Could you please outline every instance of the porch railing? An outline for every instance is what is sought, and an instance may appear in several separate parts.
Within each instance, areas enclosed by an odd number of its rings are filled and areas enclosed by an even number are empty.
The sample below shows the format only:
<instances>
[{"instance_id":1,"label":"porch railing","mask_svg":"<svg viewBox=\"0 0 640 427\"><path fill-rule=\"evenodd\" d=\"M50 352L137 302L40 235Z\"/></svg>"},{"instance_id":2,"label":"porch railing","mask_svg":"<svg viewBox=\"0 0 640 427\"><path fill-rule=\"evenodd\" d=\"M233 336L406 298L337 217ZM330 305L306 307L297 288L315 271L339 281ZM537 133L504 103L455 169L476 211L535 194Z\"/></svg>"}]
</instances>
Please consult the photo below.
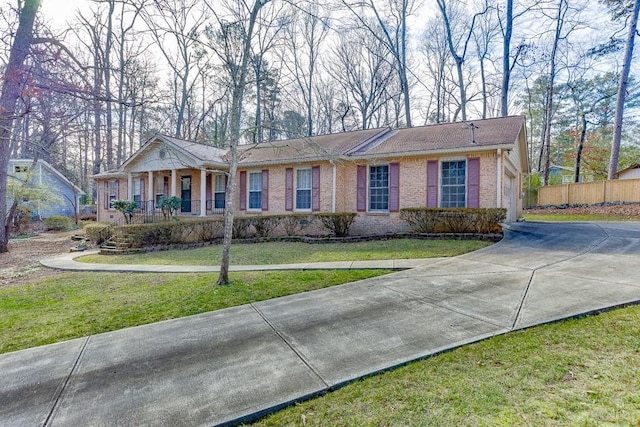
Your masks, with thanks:
<instances>
[{"instance_id":1,"label":"porch railing","mask_svg":"<svg viewBox=\"0 0 640 427\"><path fill-rule=\"evenodd\" d=\"M153 199L148 201L137 201L137 207L134 212L132 223L152 223L164 221L165 218L161 209ZM200 212L201 200L183 200L176 214L179 216L191 216L195 217L200 216ZM216 208L213 200L206 200L206 216L222 216L224 213L224 208ZM123 217L111 222L114 225L121 225L126 223Z\"/></svg>"}]
</instances>

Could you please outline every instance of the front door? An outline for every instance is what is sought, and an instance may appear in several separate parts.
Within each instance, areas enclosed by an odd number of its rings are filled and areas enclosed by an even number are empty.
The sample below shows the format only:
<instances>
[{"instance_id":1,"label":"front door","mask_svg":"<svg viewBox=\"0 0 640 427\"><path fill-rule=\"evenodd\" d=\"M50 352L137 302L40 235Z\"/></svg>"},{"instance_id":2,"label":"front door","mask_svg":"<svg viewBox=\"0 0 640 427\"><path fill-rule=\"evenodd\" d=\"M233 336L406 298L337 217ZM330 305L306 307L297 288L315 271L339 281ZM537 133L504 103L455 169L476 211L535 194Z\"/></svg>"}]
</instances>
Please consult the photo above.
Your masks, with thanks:
<instances>
[{"instance_id":1,"label":"front door","mask_svg":"<svg viewBox=\"0 0 640 427\"><path fill-rule=\"evenodd\" d=\"M181 176L181 211L184 213L191 213L191 176Z\"/></svg>"}]
</instances>

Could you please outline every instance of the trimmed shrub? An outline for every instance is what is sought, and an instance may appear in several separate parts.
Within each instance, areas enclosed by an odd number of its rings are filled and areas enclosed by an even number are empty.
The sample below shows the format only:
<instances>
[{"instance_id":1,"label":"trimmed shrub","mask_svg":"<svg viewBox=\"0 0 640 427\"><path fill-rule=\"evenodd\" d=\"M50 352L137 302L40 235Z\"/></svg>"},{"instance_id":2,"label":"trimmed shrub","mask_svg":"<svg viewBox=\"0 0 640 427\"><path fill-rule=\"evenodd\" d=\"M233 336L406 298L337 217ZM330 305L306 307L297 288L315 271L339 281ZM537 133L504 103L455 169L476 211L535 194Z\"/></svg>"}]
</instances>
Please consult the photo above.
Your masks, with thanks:
<instances>
[{"instance_id":1,"label":"trimmed shrub","mask_svg":"<svg viewBox=\"0 0 640 427\"><path fill-rule=\"evenodd\" d=\"M275 215L273 216L262 216L252 217L249 221L251 225L255 228L256 233L258 237L270 237L273 231L278 227L284 217L280 215Z\"/></svg>"},{"instance_id":2,"label":"trimmed shrub","mask_svg":"<svg viewBox=\"0 0 640 427\"><path fill-rule=\"evenodd\" d=\"M51 216L43 220L43 224L46 231L65 231L73 229L73 224L71 218L66 216Z\"/></svg>"},{"instance_id":3,"label":"trimmed shrub","mask_svg":"<svg viewBox=\"0 0 640 427\"><path fill-rule=\"evenodd\" d=\"M341 212L343 213L324 213L316 214L315 217L319 219L332 236L339 237L347 237L349 230L357 215L356 213Z\"/></svg>"},{"instance_id":4,"label":"trimmed shrub","mask_svg":"<svg viewBox=\"0 0 640 427\"><path fill-rule=\"evenodd\" d=\"M251 224L251 218L243 217L234 217L233 221L232 238L236 239L239 238L246 238L249 232L249 227Z\"/></svg>"},{"instance_id":5,"label":"trimmed shrub","mask_svg":"<svg viewBox=\"0 0 640 427\"><path fill-rule=\"evenodd\" d=\"M206 242L211 241L218 237L222 236L224 225L224 221L219 219L214 220L202 221L197 221L194 225L194 232L198 235L199 241Z\"/></svg>"},{"instance_id":6,"label":"trimmed shrub","mask_svg":"<svg viewBox=\"0 0 640 427\"><path fill-rule=\"evenodd\" d=\"M126 223L130 224L135 210L137 207L137 202L130 200L114 200L112 204L113 208L122 213Z\"/></svg>"},{"instance_id":7,"label":"trimmed shrub","mask_svg":"<svg viewBox=\"0 0 640 427\"><path fill-rule=\"evenodd\" d=\"M78 220L81 221L97 221L97 214L93 213L83 213L78 216Z\"/></svg>"},{"instance_id":8,"label":"trimmed shrub","mask_svg":"<svg viewBox=\"0 0 640 427\"><path fill-rule=\"evenodd\" d=\"M453 233L479 233L486 234L498 231L500 228L499 224L505 220L506 216L506 209L501 208L405 208L400 210L400 218L408 224L412 232L423 233L432 233L436 232Z\"/></svg>"},{"instance_id":9,"label":"trimmed shrub","mask_svg":"<svg viewBox=\"0 0 640 427\"><path fill-rule=\"evenodd\" d=\"M400 218L408 224L411 231L418 233L434 233L439 220L440 209L430 208L405 208L400 210Z\"/></svg>"},{"instance_id":10,"label":"trimmed shrub","mask_svg":"<svg viewBox=\"0 0 640 427\"><path fill-rule=\"evenodd\" d=\"M170 197L166 196L162 196L158 203L158 207L161 208L165 221L174 216L181 206L181 199L177 197L173 196Z\"/></svg>"},{"instance_id":11,"label":"trimmed shrub","mask_svg":"<svg viewBox=\"0 0 640 427\"><path fill-rule=\"evenodd\" d=\"M223 225L222 221L218 219L212 220L201 220L173 221L142 224L133 224L114 227L114 234L127 241L130 248L139 248L147 246L168 245L176 244L195 243L210 241L219 236Z\"/></svg>"},{"instance_id":12,"label":"trimmed shrub","mask_svg":"<svg viewBox=\"0 0 640 427\"><path fill-rule=\"evenodd\" d=\"M280 222L284 231L287 236L295 236L299 234L304 226L310 225L313 221L314 217L310 214L290 214L286 215L283 215Z\"/></svg>"},{"instance_id":13,"label":"trimmed shrub","mask_svg":"<svg viewBox=\"0 0 640 427\"><path fill-rule=\"evenodd\" d=\"M92 242L97 245L101 244L112 237L113 226L106 224L100 223L91 224L85 225L83 229L86 237Z\"/></svg>"}]
</instances>

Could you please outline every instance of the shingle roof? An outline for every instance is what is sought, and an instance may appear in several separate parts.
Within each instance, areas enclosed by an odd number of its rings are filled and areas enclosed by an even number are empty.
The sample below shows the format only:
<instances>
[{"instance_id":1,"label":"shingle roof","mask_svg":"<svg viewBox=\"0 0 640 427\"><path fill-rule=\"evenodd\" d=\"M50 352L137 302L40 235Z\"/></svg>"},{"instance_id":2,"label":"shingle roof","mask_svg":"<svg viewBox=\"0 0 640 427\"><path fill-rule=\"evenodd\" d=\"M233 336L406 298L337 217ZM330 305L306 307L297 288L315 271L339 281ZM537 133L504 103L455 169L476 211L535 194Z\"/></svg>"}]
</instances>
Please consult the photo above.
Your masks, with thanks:
<instances>
[{"instance_id":1,"label":"shingle roof","mask_svg":"<svg viewBox=\"0 0 640 427\"><path fill-rule=\"evenodd\" d=\"M481 120L464 123L460 122L431 125L411 128L399 129L379 144L360 154L367 156L422 153L448 151L456 151L462 149L478 149L483 147L505 145L513 145L517 140L519 134L524 125L524 117L515 116L509 117Z\"/></svg>"},{"instance_id":2,"label":"shingle roof","mask_svg":"<svg viewBox=\"0 0 640 427\"><path fill-rule=\"evenodd\" d=\"M240 164L252 164L311 161L341 156L365 142L370 138L387 130L378 128L365 130L295 139L238 146Z\"/></svg>"},{"instance_id":3,"label":"shingle roof","mask_svg":"<svg viewBox=\"0 0 640 427\"><path fill-rule=\"evenodd\" d=\"M520 132L524 126L524 118L520 116L488 119L465 123L459 122L400 129L380 128L299 139L264 143L247 147L238 147L241 151L240 163L244 165L259 164L287 163L325 159L333 157L374 157L451 152L465 150L474 151L503 145L512 146L517 142Z\"/></svg>"},{"instance_id":4,"label":"shingle roof","mask_svg":"<svg viewBox=\"0 0 640 427\"><path fill-rule=\"evenodd\" d=\"M353 158L367 158L437 154L466 151L477 151L503 147L507 149L514 147L525 124L522 115L465 122L447 123L400 129L379 128L271 142L266 142L259 144L242 145L238 147L240 165L244 167L259 165L312 162L325 160ZM215 164L224 166L228 161L229 154L226 150L208 145L163 135L156 135L120 167L119 172L123 172L125 166L142 152L146 146L156 140L162 140L194 158L199 164L194 167Z\"/></svg>"},{"instance_id":5,"label":"shingle roof","mask_svg":"<svg viewBox=\"0 0 640 427\"><path fill-rule=\"evenodd\" d=\"M216 162L220 163L224 161L224 157L228 150L201 143L185 140L164 135L156 135L160 138L173 144L180 149L205 163L210 162Z\"/></svg>"}]
</instances>

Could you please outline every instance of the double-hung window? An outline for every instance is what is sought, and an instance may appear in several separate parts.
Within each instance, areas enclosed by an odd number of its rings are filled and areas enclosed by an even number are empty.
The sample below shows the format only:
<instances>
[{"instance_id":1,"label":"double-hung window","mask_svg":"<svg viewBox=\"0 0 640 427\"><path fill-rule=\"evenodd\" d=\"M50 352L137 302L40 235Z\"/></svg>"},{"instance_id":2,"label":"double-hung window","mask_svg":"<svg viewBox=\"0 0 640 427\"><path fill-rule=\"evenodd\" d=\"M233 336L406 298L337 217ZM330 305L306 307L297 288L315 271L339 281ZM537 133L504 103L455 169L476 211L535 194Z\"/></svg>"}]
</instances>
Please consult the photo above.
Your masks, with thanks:
<instances>
[{"instance_id":1,"label":"double-hung window","mask_svg":"<svg viewBox=\"0 0 640 427\"><path fill-rule=\"evenodd\" d=\"M226 184L225 175L215 175L214 182L214 209L225 209L225 190Z\"/></svg>"},{"instance_id":2,"label":"double-hung window","mask_svg":"<svg viewBox=\"0 0 640 427\"><path fill-rule=\"evenodd\" d=\"M441 192L440 207L447 208L462 208L466 207L466 160L460 160L458 161L443 161L441 164Z\"/></svg>"},{"instance_id":3,"label":"double-hung window","mask_svg":"<svg viewBox=\"0 0 640 427\"><path fill-rule=\"evenodd\" d=\"M139 208L141 207L142 198L141 195L142 180L140 179L133 179L132 184L133 184L132 189L133 200L136 204L136 207Z\"/></svg>"},{"instance_id":4,"label":"double-hung window","mask_svg":"<svg viewBox=\"0 0 640 427\"><path fill-rule=\"evenodd\" d=\"M296 172L296 180L295 203L295 210L311 210L312 194L312 169L298 169Z\"/></svg>"},{"instance_id":5,"label":"double-hung window","mask_svg":"<svg viewBox=\"0 0 640 427\"><path fill-rule=\"evenodd\" d=\"M108 207L109 209L113 209L113 203L118 197L118 181L116 180L110 180L108 183Z\"/></svg>"},{"instance_id":6,"label":"double-hung window","mask_svg":"<svg viewBox=\"0 0 640 427\"><path fill-rule=\"evenodd\" d=\"M376 212L387 212L389 209L389 165L369 166L369 211Z\"/></svg>"},{"instance_id":7,"label":"double-hung window","mask_svg":"<svg viewBox=\"0 0 640 427\"><path fill-rule=\"evenodd\" d=\"M262 210L262 171L256 172L250 172L249 175L248 210Z\"/></svg>"}]
</instances>

